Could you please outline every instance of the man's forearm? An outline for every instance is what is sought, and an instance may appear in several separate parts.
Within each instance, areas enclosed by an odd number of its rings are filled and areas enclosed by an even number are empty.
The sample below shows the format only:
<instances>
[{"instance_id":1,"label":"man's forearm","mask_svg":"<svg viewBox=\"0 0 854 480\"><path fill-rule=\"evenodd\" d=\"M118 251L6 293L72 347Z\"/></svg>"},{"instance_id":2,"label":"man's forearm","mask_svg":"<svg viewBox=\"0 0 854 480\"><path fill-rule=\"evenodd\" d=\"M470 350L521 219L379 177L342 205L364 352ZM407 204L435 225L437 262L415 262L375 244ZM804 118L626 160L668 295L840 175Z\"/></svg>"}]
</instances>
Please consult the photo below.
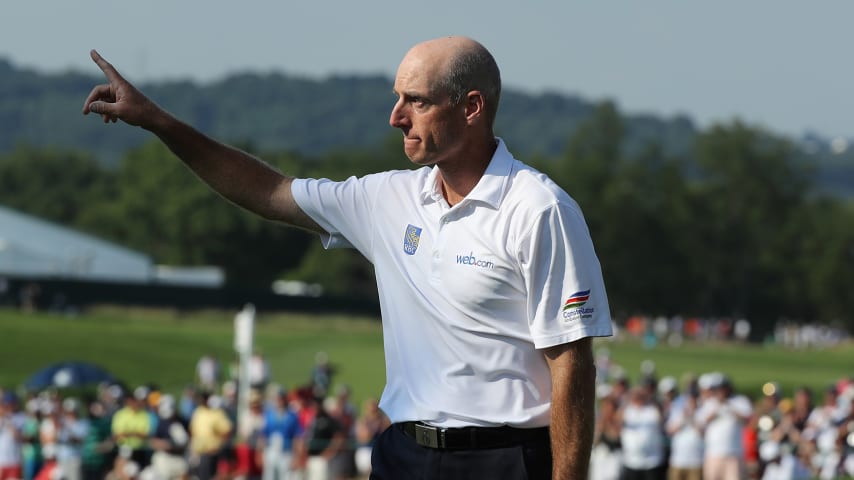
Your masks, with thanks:
<instances>
[{"instance_id":1,"label":"man's forearm","mask_svg":"<svg viewBox=\"0 0 854 480\"><path fill-rule=\"evenodd\" d=\"M219 142L195 129L189 125L165 112L160 112L152 124L145 127L153 133L202 180L228 200L267 219L289 221L283 214L279 196L283 184L290 181L290 179L262 161L242 151Z\"/></svg>"},{"instance_id":2,"label":"man's forearm","mask_svg":"<svg viewBox=\"0 0 854 480\"><path fill-rule=\"evenodd\" d=\"M595 425L595 368L588 338L572 346L551 361L553 389L552 395L550 428L553 463L553 480L580 480L587 479Z\"/></svg>"}]
</instances>

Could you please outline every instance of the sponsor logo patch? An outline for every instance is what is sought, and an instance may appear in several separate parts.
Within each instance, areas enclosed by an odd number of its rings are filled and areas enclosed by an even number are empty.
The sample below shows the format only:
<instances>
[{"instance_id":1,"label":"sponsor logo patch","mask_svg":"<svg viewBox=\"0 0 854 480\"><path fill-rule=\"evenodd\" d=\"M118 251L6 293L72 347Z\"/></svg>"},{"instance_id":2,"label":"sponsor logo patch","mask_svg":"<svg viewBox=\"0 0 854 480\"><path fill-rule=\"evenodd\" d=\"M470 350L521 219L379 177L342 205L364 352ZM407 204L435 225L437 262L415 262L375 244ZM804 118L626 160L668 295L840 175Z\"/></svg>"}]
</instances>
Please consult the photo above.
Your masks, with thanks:
<instances>
[{"instance_id":1,"label":"sponsor logo patch","mask_svg":"<svg viewBox=\"0 0 854 480\"><path fill-rule=\"evenodd\" d=\"M476 257L472 251L470 254L466 255L464 254L456 256L456 263L459 265L464 265L476 267L486 269L494 269L495 267L494 262Z\"/></svg>"},{"instance_id":2,"label":"sponsor logo patch","mask_svg":"<svg viewBox=\"0 0 854 480\"><path fill-rule=\"evenodd\" d=\"M590 298L590 290L576 292L569 297L562 308L562 315L565 320L569 322L578 320L591 318L595 309L593 307L583 308Z\"/></svg>"},{"instance_id":3,"label":"sponsor logo patch","mask_svg":"<svg viewBox=\"0 0 854 480\"><path fill-rule=\"evenodd\" d=\"M583 306L589 300L590 296L590 290L586 290L584 291L580 291L573 294L567 299L563 308L564 311L573 308L577 308Z\"/></svg>"},{"instance_id":4,"label":"sponsor logo patch","mask_svg":"<svg viewBox=\"0 0 854 480\"><path fill-rule=\"evenodd\" d=\"M403 249L406 254L410 255L414 255L416 253L420 240L420 236L423 229L409 224L408 225L405 232Z\"/></svg>"}]
</instances>

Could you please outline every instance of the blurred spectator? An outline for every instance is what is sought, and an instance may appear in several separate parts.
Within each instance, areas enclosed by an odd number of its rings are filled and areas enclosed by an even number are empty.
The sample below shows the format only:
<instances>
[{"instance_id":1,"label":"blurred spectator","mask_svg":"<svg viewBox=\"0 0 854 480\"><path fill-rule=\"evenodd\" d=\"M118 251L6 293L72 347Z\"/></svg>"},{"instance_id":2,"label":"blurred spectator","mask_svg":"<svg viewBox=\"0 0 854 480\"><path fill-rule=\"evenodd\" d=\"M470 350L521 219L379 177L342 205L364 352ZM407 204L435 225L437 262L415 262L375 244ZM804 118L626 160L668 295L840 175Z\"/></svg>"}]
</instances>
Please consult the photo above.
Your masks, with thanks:
<instances>
[{"instance_id":1,"label":"blurred spectator","mask_svg":"<svg viewBox=\"0 0 854 480\"><path fill-rule=\"evenodd\" d=\"M269 364L260 351L254 352L249 361L248 375L251 388L264 391L271 378L271 370Z\"/></svg>"},{"instance_id":2,"label":"blurred spectator","mask_svg":"<svg viewBox=\"0 0 854 480\"><path fill-rule=\"evenodd\" d=\"M748 340L752 328L750 323L747 319L741 318L735 322L733 333L736 340L740 342L745 342Z\"/></svg>"},{"instance_id":3,"label":"blurred spectator","mask_svg":"<svg viewBox=\"0 0 854 480\"><path fill-rule=\"evenodd\" d=\"M197 383L201 389L209 391L214 391L218 389L221 378L221 367L219 362L214 355L209 353L202 356L198 361L196 365L196 379Z\"/></svg>"},{"instance_id":4,"label":"blurred spectator","mask_svg":"<svg viewBox=\"0 0 854 480\"><path fill-rule=\"evenodd\" d=\"M300 454L300 437L303 431L296 414L289 407L287 391L281 390L274 396L272 404L264 411L263 436L263 480L288 479L294 478L294 473L297 469L296 454Z\"/></svg>"},{"instance_id":5,"label":"blurred spectator","mask_svg":"<svg viewBox=\"0 0 854 480\"><path fill-rule=\"evenodd\" d=\"M743 443L742 430L752 413L752 405L746 397L734 394L730 381L722 373L715 373L708 377L708 388L709 396L704 401L698 413L699 424L705 429L704 441L705 447L703 480L726 480L744 478L746 469L743 454Z\"/></svg>"},{"instance_id":6,"label":"blurred spectator","mask_svg":"<svg viewBox=\"0 0 854 480\"><path fill-rule=\"evenodd\" d=\"M697 420L697 396L689 394L684 397L684 402L679 408L672 411L666 423L666 433L671 437L670 446L669 467L668 480L702 480L702 475L704 448L703 432Z\"/></svg>"},{"instance_id":7,"label":"blurred spectator","mask_svg":"<svg viewBox=\"0 0 854 480\"><path fill-rule=\"evenodd\" d=\"M88 419L80 415L80 403L74 398L66 398L62 403L62 413L60 419L60 427L57 437L57 447L56 456L59 469L64 480L80 480L82 476L82 445L88 435L90 426Z\"/></svg>"},{"instance_id":8,"label":"blurred spectator","mask_svg":"<svg viewBox=\"0 0 854 480\"><path fill-rule=\"evenodd\" d=\"M622 463L621 434L622 428L621 419L619 414L620 406L619 400L614 395L607 395L599 401L594 438L594 445L591 457L590 479L617 480L619 476Z\"/></svg>"},{"instance_id":9,"label":"blurred spectator","mask_svg":"<svg viewBox=\"0 0 854 480\"><path fill-rule=\"evenodd\" d=\"M129 459L135 463L138 468L144 468L148 465L150 453L148 440L153 431L151 417L146 407L147 388L139 387L134 391L133 395L125 397L124 406L116 412L112 419L112 437L118 449L128 453Z\"/></svg>"},{"instance_id":10,"label":"blurred spectator","mask_svg":"<svg viewBox=\"0 0 854 480\"><path fill-rule=\"evenodd\" d=\"M678 382L673 376L664 376L657 384L658 399L662 414L665 421L669 416L674 404L679 396Z\"/></svg>"},{"instance_id":11,"label":"blurred spectator","mask_svg":"<svg viewBox=\"0 0 854 480\"><path fill-rule=\"evenodd\" d=\"M216 476L218 463L223 454L223 450L231 434L233 425L222 408L222 401L220 397L204 392L201 397L203 401L194 411L189 426L191 438L190 445L190 466L195 476L200 480L210 480Z\"/></svg>"},{"instance_id":12,"label":"blurred spectator","mask_svg":"<svg viewBox=\"0 0 854 480\"><path fill-rule=\"evenodd\" d=\"M254 480L261 477L264 462L263 457L265 417L264 406L260 392L253 389L249 394L247 415L238 425L237 437L235 444L235 452L236 462L234 474L236 479L247 480Z\"/></svg>"},{"instance_id":13,"label":"blurred spectator","mask_svg":"<svg viewBox=\"0 0 854 480\"><path fill-rule=\"evenodd\" d=\"M56 461L56 444L48 444L42 446L41 451L43 459L43 464L34 478L34 480L54 480L61 479L61 472Z\"/></svg>"},{"instance_id":14,"label":"blurred spectator","mask_svg":"<svg viewBox=\"0 0 854 480\"><path fill-rule=\"evenodd\" d=\"M760 454L767 465L762 476L762 480L810 480L813 476L808 466L792 451L792 447L787 444L782 444L774 441L770 441L763 444Z\"/></svg>"},{"instance_id":15,"label":"blurred spectator","mask_svg":"<svg viewBox=\"0 0 854 480\"><path fill-rule=\"evenodd\" d=\"M81 449L83 477L87 480L100 480L104 478L113 459L110 454L113 450L114 445L111 436L111 418L100 400L94 400L89 403L88 409L89 415L89 425L88 434L84 441Z\"/></svg>"},{"instance_id":16,"label":"blurred spectator","mask_svg":"<svg viewBox=\"0 0 854 480\"><path fill-rule=\"evenodd\" d=\"M813 395L812 391L809 387L803 386L795 390L793 401L793 406L792 417L793 427L799 432L803 431L806 426L808 418L813 409Z\"/></svg>"},{"instance_id":17,"label":"blurred spectator","mask_svg":"<svg viewBox=\"0 0 854 480\"><path fill-rule=\"evenodd\" d=\"M131 450L125 448L121 448L114 461L112 469L106 475L105 480L135 480L139 478L140 470L140 466L130 458Z\"/></svg>"},{"instance_id":18,"label":"blurred spectator","mask_svg":"<svg viewBox=\"0 0 854 480\"><path fill-rule=\"evenodd\" d=\"M189 424L192 415L198 403L198 393L193 385L187 385L183 390L178 405L178 415L185 423Z\"/></svg>"},{"instance_id":19,"label":"blurred spectator","mask_svg":"<svg viewBox=\"0 0 854 480\"><path fill-rule=\"evenodd\" d=\"M361 414L357 419L355 425L355 432L357 448L354 457L358 475L359 474L366 477L370 475L371 469L370 457L373 446L376 440L383 431L390 426L390 422L388 418L379 408L377 399L373 397L369 397L363 403Z\"/></svg>"},{"instance_id":20,"label":"blurred spectator","mask_svg":"<svg viewBox=\"0 0 854 480\"><path fill-rule=\"evenodd\" d=\"M28 313L33 312L37 310L41 293L41 287L38 283L30 282L19 289L19 305L21 310Z\"/></svg>"},{"instance_id":21,"label":"blurred spectator","mask_svg":"<svg viewBox=\"0 0 854 480\"><path fill-rule=\"evenodd\" d=\"M346 385L339 385L335 390L335 396L330 398L328 412L338 423L345 440L329 461L329 476L335 480L352 478L356 474L355 457L355 447L356 443L355 432L355 424L357 413L355 406L350 402L350 388Z\"/></svg>"},{"instance_id":22,"label":"blurred spectator","mask_svg":"<svg viewBox=\"0 0 854 480\"><path fill-rule=\"evenodd\" d=\"M328 355L324 352L317 352L315 355L315 363L311 371L311 386L314 392L315 398L325 398L327 395L332 382L334 371L329 361Z\"/></svg>"},{"instance_id":23,"label":"blurred spectator","mask_svg":"<svg viewBox=\"0 0 854 480\"><path fill-rule=\"evenodd\" d=\"M43 464L37 476L43 475L43 471L48 470L52 471L58 468L56 459L57 447L61 425L60 417L61 413L57 403L57 399L51 395L47 393L41 397L39 409L40 416L38 441L41 447L41 453L44 460Z\"/></svg>"},{"instance_id":24,"label":"blurred spectator","mask_svg":"<svg viewBox=\"0 0 854 480\"><path fill-rule=\"evenodd\" d=\"M97 393L98 399L104 409L104 415L110 418L123 406L119 402L123 396L123 392L121 387L117 385L112 385L108 383L100 383L97 388Z\"/></svg>"},{"instance_id":25,"label":"blurred spectator","mask_svg":"<svg viewBox=\"0 0 854 480\"><path fill-rule=\"evenodd\" d=\"M631 385L627 377L621 375L616 378L611 390L610 396L614 398L618 403L621 408L626 401L630 386Z\"/></svg>"},{"instance_id":26,"label":"blurred spectator","mask_svg":"<svg viewBox=\"0 0 854 480\"><path fill-rule=\"evenodd\" d=\"M611 358L611 354L609 349L603 347L597 349L595 357L596 373L596 380L598 384L609 383L611 380L613 362Z\"/></svg>"},{"instance_id":27,"label":"blurred spectator","mask_svg":"<svg viewBox=\"0 0 854 480\"><path fill-rule=\"evenodd\" d=\"M346 441L346 434L343 430L340 423L330 414L329 409L334 407L334 399L330 399L331 401L318 404L315 416L305 433L305 442L307 458L306 469L306 480L327 480L331 478L329 470L329 462L343 447Z\"/></svg>"},{"instance_id":28,"label":"blurred spectator","mask_svg":"<svg viewBox=\"0 0 854 480\"><path fill-rule=\"evenodd\" d=\"M184 478L188 472L188 464L184 456L189 440L189 433L186 426L176 414L176 400L170 395L163 395L159 400L157 412L159 417L158 425L150 441L153 451L150 464L141 474L143 477L148 476L158 479L177 479Z\"/></svg>"},{"instance_id":29,"label":"blurred spectator","mask_svg":"<svg viewBox=\"0 0 854 480\"><path fill-rule=\"evenodd\" d=\"M651 396L648 388L642 386L631 388L628 397L628 403L621 409L620 416L622 427L620 440L622 451L623 464L620 476L620 480L642 480L665 479L666 472L665 440L663 430L664 421L660 410Z\"/></svg>"},{"instance_id":30,"label":"blurred spectator","mask_svg":"<svg viewBox=\"0 0 854 480\"><path fill-rule=\"evenodd\" d=\"M39 431L40 423L39 412L40 402L38 398L34 396L26 401L25 408L23 413L21 433L22 444L21 459L23 480L32 480L35 476L40 466L41 458L41 450L39 440Z\"/></svg>"},{"instance_id":31,"label":"blurred spectator","mask_svg":"<svg viewBox=\"0 0 854 480\"><path fill-rule=\"evenodd\" d=\"M11 403L12 403L10 396L0 391L0 480L9 480L21 478L22 474L21 454L22 442L22 426L21 422L16 420Z\"/></svg>"}]
</instances>

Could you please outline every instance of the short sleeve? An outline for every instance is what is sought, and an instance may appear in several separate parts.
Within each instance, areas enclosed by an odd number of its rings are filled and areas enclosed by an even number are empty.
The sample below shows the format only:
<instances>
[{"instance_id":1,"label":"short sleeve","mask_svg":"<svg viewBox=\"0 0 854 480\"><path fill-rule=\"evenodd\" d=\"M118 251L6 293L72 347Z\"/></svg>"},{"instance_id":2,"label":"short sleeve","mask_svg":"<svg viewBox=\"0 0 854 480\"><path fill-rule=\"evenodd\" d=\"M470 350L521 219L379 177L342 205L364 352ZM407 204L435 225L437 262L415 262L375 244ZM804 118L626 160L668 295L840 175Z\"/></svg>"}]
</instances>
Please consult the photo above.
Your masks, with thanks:
<instances>
[{"instance_id":1,"label":"short sleeve","mask_svg":"<svg viewBox=\"0 0 854 480\"><path fill-rule=\"evenodd\" d=\"M295 200L302 210L328 233L320 238L325 248L355 248L370 259L370 243L373 219L370 214L372 201L367 192L366 183L370 183L370 176L360 178L352 177L340 182L323 179L295 179L292 183L291 188Z\"/></svg>"},{"instance_id":2,"label":"short sleeve","mask_svg":"<svg viewBox=\"0 0 854 480\"><path fill-rule=\"evenodd\" d=\"M571 342L586 337L612 335L611 318L601 268L584 219L576 204L570 200L550 205L536 217L528 234L521 240L519 256L528 294L528 321L535 347L542 348Z\"/></svg>"}]
</instances>

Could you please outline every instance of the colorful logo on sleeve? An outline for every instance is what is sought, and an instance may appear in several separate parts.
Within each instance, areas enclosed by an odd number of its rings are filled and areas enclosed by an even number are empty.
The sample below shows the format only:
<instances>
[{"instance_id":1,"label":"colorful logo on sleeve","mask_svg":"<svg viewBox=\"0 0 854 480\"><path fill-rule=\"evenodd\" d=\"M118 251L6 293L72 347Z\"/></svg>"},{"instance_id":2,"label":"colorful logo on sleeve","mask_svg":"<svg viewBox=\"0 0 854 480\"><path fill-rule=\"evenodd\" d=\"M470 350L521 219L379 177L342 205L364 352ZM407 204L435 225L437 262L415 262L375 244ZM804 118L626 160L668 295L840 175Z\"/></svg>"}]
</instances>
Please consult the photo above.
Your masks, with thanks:
<instances>
[{"instance_id":1,"label":"colorful logo on sleeve","mask_svg":"<svg viewBox=\"0 0 854 480\"><path fill-rule=\"evenodd\" d=\"M415 254L419 244L422 228L416 227L410 224L407 227L405 232L403 249L406 254L411 255Z\"/></svg>"},{"instance_id":2,"label":"colorful logo on sleeve","mask_svg":"<svg viewBox=\"0 0 854 480\"><path fill-rule=\"evenodd\" d=\"M567 321L575 321L575 320L591 318L595 309L593 307L583 308L583 306L590 300L590 290L579 291L573 294L566 300L562 310L563 318Z\"/></svg>"}]
</instances>

